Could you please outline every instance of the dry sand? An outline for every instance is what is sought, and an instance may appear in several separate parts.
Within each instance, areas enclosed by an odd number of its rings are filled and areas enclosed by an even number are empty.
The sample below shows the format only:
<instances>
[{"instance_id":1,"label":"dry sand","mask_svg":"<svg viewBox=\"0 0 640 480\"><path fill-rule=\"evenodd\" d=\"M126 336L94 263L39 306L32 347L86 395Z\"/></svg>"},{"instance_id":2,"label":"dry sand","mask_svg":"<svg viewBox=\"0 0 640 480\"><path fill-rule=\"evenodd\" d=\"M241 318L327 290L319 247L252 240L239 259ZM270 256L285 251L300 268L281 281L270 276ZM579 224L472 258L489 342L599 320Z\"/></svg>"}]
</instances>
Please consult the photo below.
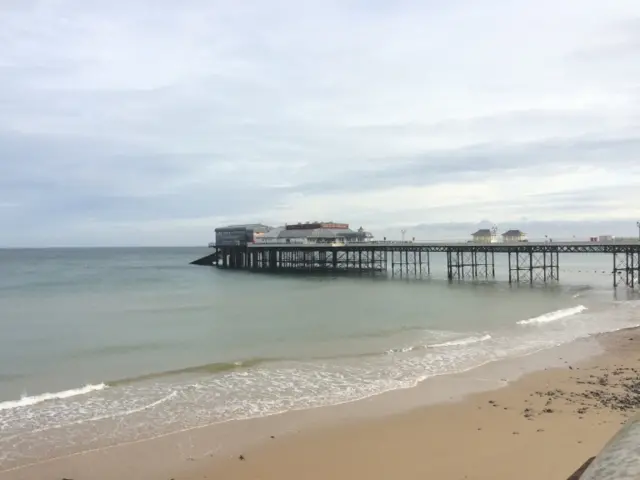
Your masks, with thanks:
<instances>
[{"instance_id":1,"label":"dry sand","mask_svg":"<svg viewBox=\"0 0 640 480\"><path fill-rule=\"evenodd\" d=\"M470 385L472 378L506 375L494 366L480 367L471 374L453 375L427 380L420 387L340 407L330 407L208 427L146 441L59 459L26 468L0 473L0 480L70 479L87 480L134 479L138 480L263 479L293 480L334 479L506 479L566 479L586 460L597 453L640 404L640 330L627 330L599 336L596 342L605 349L600 355L579 362L561 349L549 352L558 367L528 374L500 389L469 395L458 401L449 401L456 385ZM416 406L427 401L447 402L412 409L403 413L381 415L379 406L413 398ZM477 390L503 385L498 377Z\"/></svg>"}]
</instances>

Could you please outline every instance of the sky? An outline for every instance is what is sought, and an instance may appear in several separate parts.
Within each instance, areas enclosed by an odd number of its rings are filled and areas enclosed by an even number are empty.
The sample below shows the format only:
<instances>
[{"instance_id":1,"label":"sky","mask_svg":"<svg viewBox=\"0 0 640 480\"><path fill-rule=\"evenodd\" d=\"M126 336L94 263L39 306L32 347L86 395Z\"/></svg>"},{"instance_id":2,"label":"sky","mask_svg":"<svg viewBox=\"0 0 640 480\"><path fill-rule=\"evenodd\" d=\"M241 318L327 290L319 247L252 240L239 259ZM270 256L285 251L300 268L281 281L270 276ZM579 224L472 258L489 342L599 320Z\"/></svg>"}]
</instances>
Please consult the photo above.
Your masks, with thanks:
<instances>
[{"instance_id":1,"label":"sky","mask_svg":"<svg viewBox=\"0 0 640 480\"><path fill-rule=\"evenodd\" d=\"M542 224L554 234L566 236L588 224L595 234L637 235L640 204L640 3L636 0L482 0L269 0L138 0L3 0L0 4L0 246L203 245L213 239L213 228L231 223L261 222L273 225L309 220L329 220L361 225L379 235L414 229L423 238L460 235L482 221L508 229Z\"/></svg>"}]
</instances>

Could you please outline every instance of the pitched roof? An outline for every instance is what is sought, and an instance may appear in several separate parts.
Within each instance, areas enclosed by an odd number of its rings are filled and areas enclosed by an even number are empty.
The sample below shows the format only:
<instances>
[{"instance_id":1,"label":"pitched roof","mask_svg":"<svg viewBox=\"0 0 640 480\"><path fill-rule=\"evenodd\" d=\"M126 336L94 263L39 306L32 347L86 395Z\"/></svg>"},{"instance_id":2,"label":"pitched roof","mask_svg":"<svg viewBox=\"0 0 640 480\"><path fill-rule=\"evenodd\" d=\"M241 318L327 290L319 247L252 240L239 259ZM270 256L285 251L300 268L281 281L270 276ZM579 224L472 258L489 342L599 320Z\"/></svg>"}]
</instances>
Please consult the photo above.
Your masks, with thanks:
<instances>
[{"instance_id":1,"label":"pitched roof","mask_svg":"<svg viewBox=\"0 0 640 480\"><path fill-rule=\"evenodd\" d=\"M520 236L525 235L523 234L525 233L520 230L508 230L508 231L502 234L502 236Z\"/></svg>"},{"instance_id":2,"label":"pitched roof","mask_svg":"<svg viewBox=\"0 0 640 480\"><path fill-rule=\"evenodd\" d=\"M317 238L332 239L338 237L338 236L350 238L362 234L349 229L338 229L319 228L315 229L298 229L288 230L284 229L279 232L278 237L282 239L301 238Z\"/></svg>"},{"instance_id":3,"label":"pitched roof","mask_svg":"<svg viewBox=\"0 0 640 480\"><path fill-rule=\"evenodd\" d=\"M492 234L490 230L491 229L479 229L478 231L472 234L472 236L491 236Z\"/></svg>"},{"instance_id":4,"label":"pitched roof","mask_svg":"<svg viewBox=\"0 0 640 480\"><path fill-rule=\"evenodd\" d=\"M269 228L268 226L261 224L255 223L253 224L244 224L228 225L223 227L219 227L215 229L216 232L221 231L231 230L252 229L263 229L265 230Z\"/></svg>"},{"instance_id":5,"label":"pitched roof","mask_svg":"<svg viewBox=\"0 0 640 480\"><path fill-rule=\"evenodd\" d=\"M266 238L277 239L282 231L284 230L284 227L276 227L268 231L263 234L263 238Z\"/></svg>"},{"instance_id":6,"label":"pitched roof","mask_svg":"<svg viewBox=\"0 0 640 480\"><path fill-rule=\"evenodd\" d=\"M336 232L329 229L322 229L303 229L287 230L283 230L279 233L278 238L284 238L282 239L293 238L305 238L309 237L322 238L336 238Z\"/></svg>"}]
</instances>

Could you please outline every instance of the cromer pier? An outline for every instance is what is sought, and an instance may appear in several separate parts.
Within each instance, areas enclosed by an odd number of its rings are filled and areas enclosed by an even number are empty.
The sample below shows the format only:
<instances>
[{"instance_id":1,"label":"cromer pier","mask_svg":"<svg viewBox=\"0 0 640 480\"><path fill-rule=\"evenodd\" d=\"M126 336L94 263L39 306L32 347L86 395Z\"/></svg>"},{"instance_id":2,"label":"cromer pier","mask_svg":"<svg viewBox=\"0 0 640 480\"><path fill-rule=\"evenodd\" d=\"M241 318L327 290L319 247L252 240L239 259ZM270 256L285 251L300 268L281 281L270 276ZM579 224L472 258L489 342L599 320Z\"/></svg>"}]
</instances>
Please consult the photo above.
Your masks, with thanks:
<instances>
[{"instance_id":1,"label":"cromer pier","mask_svg":"<svg viewBox=\"0 0 640 480\"><path fill-rule=\"evenodd\" d=\"M535 242L523 241L490 243L458 242L375 241L364 239L368 235L360 229L352 241L346 240L321 242L317 239L311 243L291 243L292 238L259 239L253 232L249 240L242 229L247 226L232 226L225 229L237 229L243 236L233 235L226 241L223 229L216 229L216 243L210 246L214 252L191 263L226 269L250 270L260 272L330 272L379 273L405 277L429 277L433 269L446 269L446 276L451 281L491 279L496 277L496 256L505 255L509 283L547 283L560 281L560 254L607 254L611 256L613 287L638 288L640 273L640 240L625 240L553 242ZM431 261L431 253L445 254L446 263L433 265Z\"/></svg>"}]
</instances>

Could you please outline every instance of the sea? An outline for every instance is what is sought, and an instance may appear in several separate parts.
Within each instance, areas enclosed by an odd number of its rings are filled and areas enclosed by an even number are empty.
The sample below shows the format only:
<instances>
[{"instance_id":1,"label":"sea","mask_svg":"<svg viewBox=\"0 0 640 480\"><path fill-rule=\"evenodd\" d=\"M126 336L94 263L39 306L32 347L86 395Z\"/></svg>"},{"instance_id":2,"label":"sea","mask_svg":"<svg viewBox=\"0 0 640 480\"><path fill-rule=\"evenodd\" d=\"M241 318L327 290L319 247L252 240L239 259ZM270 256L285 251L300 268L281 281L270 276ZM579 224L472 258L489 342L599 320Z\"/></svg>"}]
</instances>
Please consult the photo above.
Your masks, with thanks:
<instances>
[{"instance_id":1,"label":"sea","mask_svg":"<svg viewBox=\"0 0 640 480\"><path fill-rule=\"evenodd\" d=\"M431 377L469 370L489 362L520 357L600 333L639 325L640 298L625 288L613 289L610 254L561 254L559 283L546 285L509 285L506 256L496 255L496 279L448 283L447 279L444 255L431 254L431 277L418 279L385 275L315 275L255 273L189 265L191 261L207 254L207 248L0 249L0 471L105 446L141 440L206 425L355 401L394 390L411 388Z\"/></svg>"}]
</instances>

